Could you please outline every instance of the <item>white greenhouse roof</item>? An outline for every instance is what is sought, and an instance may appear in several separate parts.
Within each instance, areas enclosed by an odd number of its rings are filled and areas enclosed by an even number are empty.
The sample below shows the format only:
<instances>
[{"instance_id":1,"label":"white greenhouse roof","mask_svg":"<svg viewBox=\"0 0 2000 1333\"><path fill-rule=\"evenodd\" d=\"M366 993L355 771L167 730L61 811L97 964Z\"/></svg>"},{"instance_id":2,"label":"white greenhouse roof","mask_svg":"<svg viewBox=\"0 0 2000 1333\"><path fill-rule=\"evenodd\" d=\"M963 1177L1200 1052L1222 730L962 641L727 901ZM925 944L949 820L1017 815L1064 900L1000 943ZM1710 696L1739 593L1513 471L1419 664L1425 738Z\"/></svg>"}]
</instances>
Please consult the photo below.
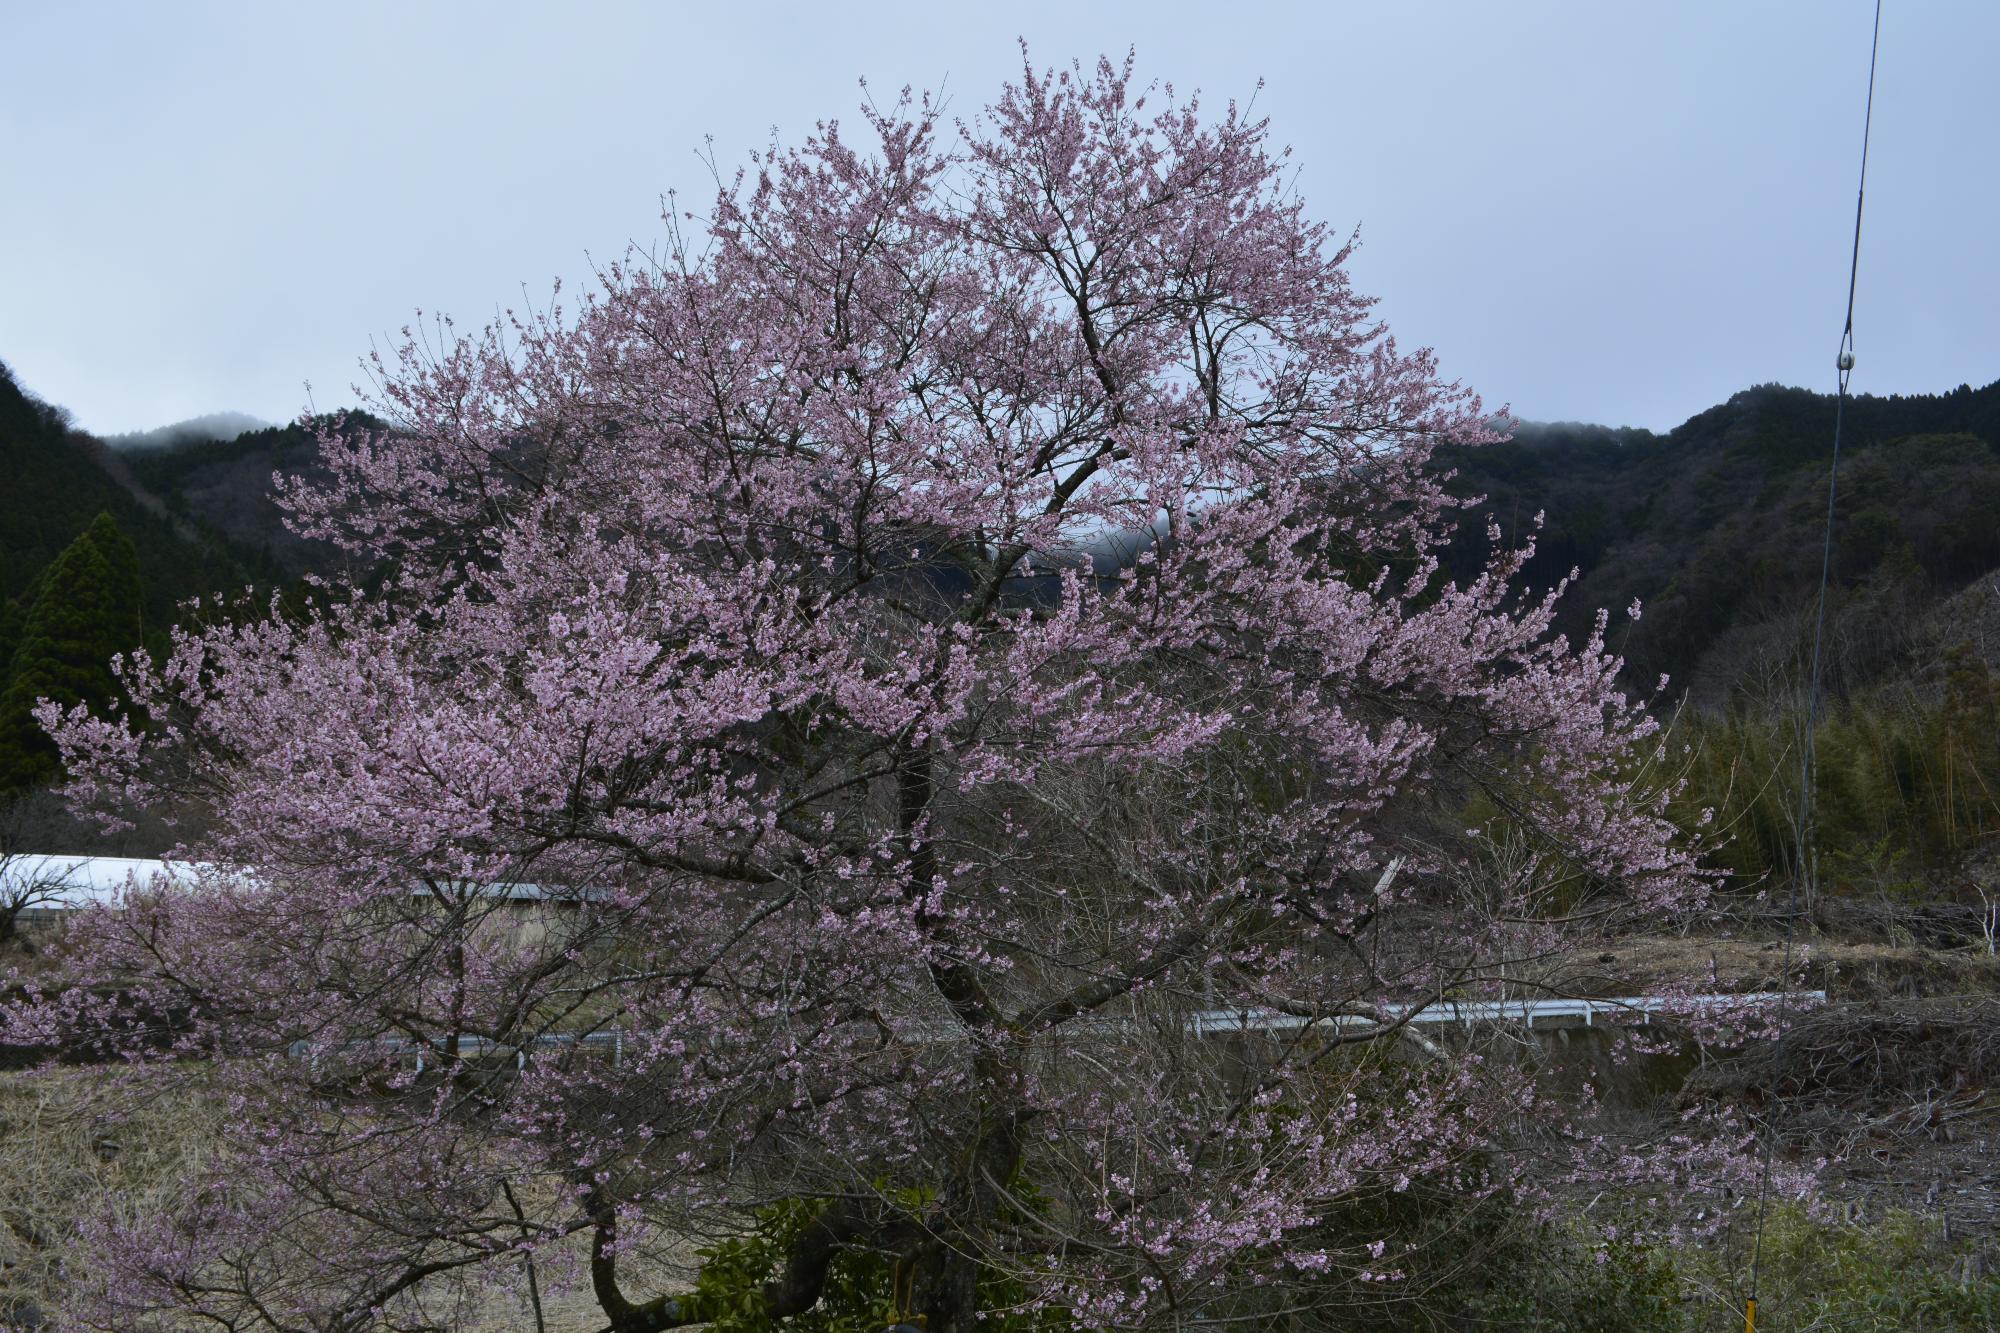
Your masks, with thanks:
<instances>
[{"instance_id":1,"label":"white greenhouse roof","mask_svg":"<svg viewBox=\"0 0 2000 1333\"><path fill-rule=\"evenodd\" d=\"M19 854L0 859L0 904L32 894L36 900L31 906L43 910L77 910L91 905L120 903L131 887L192 887L215 869L206 863L170 862L155 859L55 854ZM512 883L485 887L488 895L516 900L577 897L597 891L551 888L533 884ZM254 876L236 872L244 880L254 882ZM424 891L412 886L413 896Z\"/></svg>"}]
</instances>

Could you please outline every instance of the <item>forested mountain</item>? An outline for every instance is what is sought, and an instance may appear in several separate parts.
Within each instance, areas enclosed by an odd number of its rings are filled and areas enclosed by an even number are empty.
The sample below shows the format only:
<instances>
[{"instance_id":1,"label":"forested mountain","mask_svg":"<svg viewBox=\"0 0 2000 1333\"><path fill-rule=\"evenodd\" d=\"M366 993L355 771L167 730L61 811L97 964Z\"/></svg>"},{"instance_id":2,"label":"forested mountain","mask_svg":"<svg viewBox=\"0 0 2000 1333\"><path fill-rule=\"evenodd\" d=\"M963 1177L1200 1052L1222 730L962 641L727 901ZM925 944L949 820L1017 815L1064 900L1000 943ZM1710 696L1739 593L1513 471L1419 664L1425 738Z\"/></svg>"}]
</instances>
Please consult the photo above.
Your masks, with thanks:
<instances>
[{"instance_id":1,"label":"forested mountain","mask_svg":"<svg viewBox=\"0 0 2000 1333\"><path fill-rule=\"evenodd\" d=\"M1822 561L1834 400L1800 390L1761 385L1663 434L1583 425L1521 425L1510 444L1451 452L1458 493L1488 497L1461 528L1450 558L1461 574L1478 566L1489 516L1509 539L1537 536L1527 582L1543 588L1577 570L1558 623L1579 637L1600 610L1609 612L1608 643L1627 658L1627 681L1642 694L1671 677L1660 704L1677 712L1688 785L1679 806L1692 827L1712 808L1725 840L1716 857L1744 887L1795 870L1799 779L1815 598ZM1812 769L1819 887L1834 894L1908 902L1973 901L2000 867L2000 383L1937 395L1854 398L1847 407L1832 547L1822 696ZM1624 613L1635 600L1644 605L1637 622Z\"/></svg>"},{"instance_id":2,"label":"forested mountain","mask_svg":"<svg viewBox=\"0 0 2000 1333\"><path fill-rule=\"evenodd\" d=\"M1611 610L1610 643L1628 658L1628 678L1645 690L1663 673L1699 701L1716 705L1796 653L1800 611L1809 604L1820 572L1834 399L1797 389L1760 385L1664 434L1577 424L1521 425L1510 444L1449 452L1459 494L1487 496L1483 507L1509 539L1535 536L1538 549L1525 574L1530 585L1545 588L1576 568L1582 577L1564 600L1563 626L1581 634L1598 608ZM1894 668L1894 643L1919 615L2000 566L2000 383L1937 395L1858 397L1847 405L1833 560L1837 637L1831 685L1844 694ZM1462 524L1451 561L1462 573L1484 557L1484 521L1476 518ZM1623 610L1638 599L1643 618L1628 623Z\"/></svg>"},{"instance_id":3,"label":"forested mountain","mask_svg":"<svg viewBox=\"0 0 2000 1333\"><path fill-rule=\"evenodd\" d=\"M283 532L268 494L272 470L309 468L314 445L304 428L266 429L226 442L208 439L135 451L117 450L73 428L68 413L33 396L0 363L0 792L29 788L52 776L54 756L27 712L38 695L102 705L112 702L114 684L106 665L111 654L145 646L160 648L187 598L289 585L313 560L312 548Z\"/></svg>"},{"instance_id":4,"label":"forested mountain","mask_svg":"<svg viewBox=\"0 0 2000 1333\"><path fill-rule=\"evenodd\" d=\"M1524 573L1528 585L1544 589L1576 568L1581 578L1564 599L1561 624L1572 634L1584 633L1598 608L1612 611L1611 644L1626 655L1634 687L1648 689L1663 672L1699 700L1720 704L1770 652L1785 651L1818 577L1834 400L1802 389L1754 387L1664 433L1572 423L1519 423L1510 443L1442 454L1459 494L1486 496L1448 553L1455 571L1469 573L1485 555L1484 516L1491 515L1508 540L1534 536L1538 550ZM278 585L331 562L331 552L286 532L269 492L272 473L310 474L317 464L313 435L297 425L256 429L217 439L248 419L228 413L106 445L70 428L65 413L25 393L0 365L0 596L25 604L37 576L102 511L132 539L139 552L145 625L170 624L177 599L249 582ZM1836 689L1883 665L1867 651L1865 619L1871 595L1885 614L1906 619L2000 567L2000 383L1935 395L1859 396L1848 403L1833 573L1849 650L1836 663ZM1645 609L1635 624L1622 613L1636 599Z\"/></svg>"},{"instance_id":5,"label":"forested mountain","mask_svg":"<svg viewBox=\"0 0 2000 1333\"><path fill-rule=\"evenodd\" d=\"M173 446L120 454L120 460L137 483L163 504L169 513L196 527L238 554L264 582L291 582L308 571L328 569L336 557L324 544L301 540L287 529L272 495L272 475L313 476L318 471L316 438L308 428L294 424L247 431L226 440L193 440ZM357 429L379 424L364 414L351 414L346 420Z\"/></svg>"},{"instance_id":6,"label":"forested mountain","mask_svg":"<svg viewBox=\"0 0 2000 1333\"><path fill-rule=\"evenodd\" d=\"M121 458L95 439L71 428L67 413L26 393L0 363L0 600L31 603L40 574L102 514L107 515L135 546L141 580L141 603L146 633L160 631L173 622L177 602L189 596L242 586L248 574L240 555L176 519L130 475Z\"/></svg>"}]
</instances>

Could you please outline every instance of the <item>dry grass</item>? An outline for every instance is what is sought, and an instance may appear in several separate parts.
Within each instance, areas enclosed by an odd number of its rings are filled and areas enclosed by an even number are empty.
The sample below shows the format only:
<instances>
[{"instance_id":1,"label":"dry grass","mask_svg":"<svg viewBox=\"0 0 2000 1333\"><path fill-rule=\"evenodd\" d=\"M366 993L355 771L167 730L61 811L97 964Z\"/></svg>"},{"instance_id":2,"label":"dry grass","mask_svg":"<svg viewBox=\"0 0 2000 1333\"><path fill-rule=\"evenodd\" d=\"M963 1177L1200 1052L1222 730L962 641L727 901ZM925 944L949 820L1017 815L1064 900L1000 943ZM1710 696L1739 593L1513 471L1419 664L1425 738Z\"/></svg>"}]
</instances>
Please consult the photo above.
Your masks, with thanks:
<instances>
[{"instance_id":1,"label":"dry grass","mask_svg":"<svg viewBox=\"0 0 2000 1333\"><path fill-rule=\"evenodd\" d=\"M1703 988L1725 993L1780 989L1784 955L1781 942L1768 937L1642 936L1606 941L1577 950L1564 970L1589 992L1601 995L1642 994L1692 978ZM2000 994L2000 959L1970 949L1941 950L1910 944L1844 941L1801 937L1793 964L1807 988L1825 990L1833 1000L1906 999L1928 996Z\"/></svg>"},{"instance_id":2,"label":"dry grass","mask_svg":"<svg viewBox=\"0 0 2000 1333\"><path fill-rule=\"evenodd\" d=\"M29 1302L46 1311L55 1306L76 1226L87 1218L144 1206L196 1168L212 1139L213 1116L199 1097L153 1098L136 1115L123 1112L124 1096L113 1102L113 1080L101 1070L61 1070L35 1074L0 1073L0 1313Z\"/></svg>"},{"instance_id":3,"label":"dry grass","mask_svg":"<svg viewBox=\"0 0 2000 1333\"><path fill-rule=\"evenodd\" d=\"M1830 1197L1853 1214L1880 1217L1897 1208L1937 1220L1947 1233L1991 1235L2000 1213L2000 1000L1990 996L1839 1003L1801 1015L1777 1046L1695 1072L1680 1094L1683 1104L1718 1101L1742 1104L1775 1126L1792 1152L1805 1160L1824 1155L1833 1163L1826 1180Z\"/></svg>"},{"instance_id":4,"label":"dry grass","mask_svg":"<svg viewBox=\"0 0 2000 1333\"><path fill-rule=\"evenodd\" d=\"M113 1071L86 1068L0 1074L0 1330L9 1329L31 1307L46 1315L60 1308L65 1263L75 1263L77 1225L108 1213L134 1213L156 1205L202 1164L219 1118L208 1100L195 1093L152 1098L131 1113L129 1089L120 1091ZM593 1333L606 1323L587 1286L587 1239L580 1234L559 1250L544 1254L537 1268L542 1291L542 1327L549 1333ZM640 1298L684 1287L696 1261L689 1246L665 1240L628 1257L620 1266L629 1291ZM510 1280L490 1283L479 1321L462 1326L470 1333L514 1333L537 1328L535 1317Z\"/></svg>"}]
</instances>

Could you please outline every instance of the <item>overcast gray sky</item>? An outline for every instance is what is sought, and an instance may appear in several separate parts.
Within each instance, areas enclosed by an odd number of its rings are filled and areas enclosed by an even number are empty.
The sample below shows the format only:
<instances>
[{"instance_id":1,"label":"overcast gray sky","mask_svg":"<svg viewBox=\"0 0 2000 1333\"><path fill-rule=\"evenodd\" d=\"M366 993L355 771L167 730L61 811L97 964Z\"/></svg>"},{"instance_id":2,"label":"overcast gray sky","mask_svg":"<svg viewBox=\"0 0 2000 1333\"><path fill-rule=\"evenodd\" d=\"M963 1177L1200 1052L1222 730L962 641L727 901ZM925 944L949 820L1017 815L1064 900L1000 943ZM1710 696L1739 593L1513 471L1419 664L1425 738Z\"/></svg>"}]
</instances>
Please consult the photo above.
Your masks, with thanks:
<instances>
[{"instance_id":1,"label":"overcast gray sky","mask_svg":"<svg viewBox=\"0 0 2000 1333\"><path fill-rule=\"evenodd\" d=\"M1869 0L1699 3L1376 3L644 4L90 4L1 0L0 354L25 385L105 434L232 408L279 421L307 407L351 403L359 356L424 308L476 325L496 310L659 236L659 195L705 196L704 137L727 166L777 133L796 141L821 117L851 118L864 75L877 90L946 85L955 112L977 111L1019 67L1018 36L1041 65L1137 47L1141 72L1219 101L1252 95L1296 154L1309 207L1338 228L1362 227L1354 273L1404 343L1436 346L1447 372L1524 416L1667 427L1755 382L1829 387L1843 304L1868 51ZM2000 2L1891 0L1886 4L1858 308L1859 390L1933 392L2000 376Z\"/></svg>"}]
</instances>

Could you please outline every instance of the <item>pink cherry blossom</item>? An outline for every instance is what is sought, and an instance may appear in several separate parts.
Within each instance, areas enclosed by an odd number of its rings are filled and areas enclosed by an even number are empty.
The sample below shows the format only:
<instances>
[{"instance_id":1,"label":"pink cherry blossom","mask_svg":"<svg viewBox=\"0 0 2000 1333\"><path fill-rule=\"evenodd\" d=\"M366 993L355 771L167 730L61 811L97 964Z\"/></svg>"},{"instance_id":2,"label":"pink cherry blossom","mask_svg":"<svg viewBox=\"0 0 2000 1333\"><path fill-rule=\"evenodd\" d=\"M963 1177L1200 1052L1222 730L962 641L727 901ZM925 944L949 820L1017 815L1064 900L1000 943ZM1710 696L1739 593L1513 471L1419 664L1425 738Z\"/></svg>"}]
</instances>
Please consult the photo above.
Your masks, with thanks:
<instances>
[{"instance_id":1,"label":"pink cherry blossom","mask_svg":"<svg viewBox=\"0 0 2000 1333\"><path fill-rule=\"evenodd\" d=\"M758 156L655 253L626 256L589 295L461 336L442 324L378 362L380 431L326 429L320 475L278 482L295 530L347 549L373 576L329 585L311 614L204 618L125 674L145 720L50 714L82 803L151 799L200 819L186 857L225 869L88 916L69 933L64 981L9 1017L17 1034L118 1048L133 1090L202 1083L230 1099L213 1167L156 1214L110 1217L84 1237L79 1325L130 1328L172 1309L246 1328L360 1329L418 1296L448 1325L491 1285L588 1243L587 1281L617 1333L705 1318L694 1294L648 1290L625 1258L655 1239L731 1232L760 1204L806 1196L826 1207L764 1297L778 1317L816 1300L829 1246L863 1243L902 1256L932 1333L971 1329L982 1265L1097 1328L1196 1320L1218 1292L1395 1286L1382 1239L1328 1225L1351 1203L1423 1185L1479 1196L1517 1188L1522 1173L1488 1151L1529 1119L1557 1132L1526 1073L1405 1031L1379 1006L1494 988L1578 927L1698 905L1706 882L1665 818L1654 722L1620 691L1600 634L1574 647L1550 633L1554 601L1515 589L1523 549L1458 583L1438 563L1455 515L1432 450L1493 439L1486 408L1388 335L1346 272L1350 245L1311 219L1261 119L1134 83L1131 63L1036 71L963 123L913 95ZM1201 1036L1195 1015L1223 1009L1351 1018L1339 1040ZM1503 838L1524 849L1509 877L1480 873Z\"/></svg>"}]
</instances>

